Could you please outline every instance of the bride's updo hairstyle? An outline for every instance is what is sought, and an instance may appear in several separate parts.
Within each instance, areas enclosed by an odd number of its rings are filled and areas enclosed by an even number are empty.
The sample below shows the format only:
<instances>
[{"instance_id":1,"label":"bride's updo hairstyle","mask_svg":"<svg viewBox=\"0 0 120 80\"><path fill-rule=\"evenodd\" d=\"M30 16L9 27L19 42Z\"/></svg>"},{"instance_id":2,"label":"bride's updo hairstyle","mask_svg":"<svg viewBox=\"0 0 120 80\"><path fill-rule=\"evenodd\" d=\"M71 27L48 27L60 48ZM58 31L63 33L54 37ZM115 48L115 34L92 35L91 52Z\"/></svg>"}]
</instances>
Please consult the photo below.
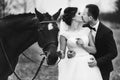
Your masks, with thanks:
<instances>
[{"instance_id":1,"label":"bride's updo hairstyle","mask_svg":"<svg viewBox=\"0 0 120 80\"><path fill-rule=\"evenodd\" d=\"M77 7L67 7L66 9L65 7L64 13L62 18L65 23L70 26L72 22L72 19L75 15L78 9Z\"/></svg>"}]
</instances>

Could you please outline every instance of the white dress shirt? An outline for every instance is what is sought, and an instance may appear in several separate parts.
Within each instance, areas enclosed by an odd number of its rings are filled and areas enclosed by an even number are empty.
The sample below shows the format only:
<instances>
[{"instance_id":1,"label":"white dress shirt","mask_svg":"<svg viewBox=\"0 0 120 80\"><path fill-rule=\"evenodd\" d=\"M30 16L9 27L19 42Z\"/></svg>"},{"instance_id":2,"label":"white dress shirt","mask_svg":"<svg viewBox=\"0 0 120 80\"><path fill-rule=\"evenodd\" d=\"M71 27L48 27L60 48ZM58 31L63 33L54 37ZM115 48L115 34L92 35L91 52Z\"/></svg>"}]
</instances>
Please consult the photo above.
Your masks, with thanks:
<instances>
[{"instance_id":1,"label":"white dress shirt","mask_svg":"<svg viewBox=\"0 0 120 80\"><path fill-rule=\"evenodd\" d=\"M92 34L95 40L97 30L99 25L99 21L97 21L96 25L95 25L91 27L95 28L96 31L92 30Z\"/></svg>"}]
</instances>

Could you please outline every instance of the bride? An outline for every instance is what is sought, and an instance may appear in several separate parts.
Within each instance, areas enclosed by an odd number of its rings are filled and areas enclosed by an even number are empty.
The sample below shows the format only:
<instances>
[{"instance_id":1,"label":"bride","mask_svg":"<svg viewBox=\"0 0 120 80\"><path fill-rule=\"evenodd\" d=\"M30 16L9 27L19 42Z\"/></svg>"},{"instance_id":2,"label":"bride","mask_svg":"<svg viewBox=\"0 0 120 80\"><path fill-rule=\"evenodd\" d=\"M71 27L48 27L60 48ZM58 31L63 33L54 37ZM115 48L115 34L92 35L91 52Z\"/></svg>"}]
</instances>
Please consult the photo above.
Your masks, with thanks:
<instances>
[{"instance_id":1,"label":"bride","mask_svg":"<svg viewBox=\"0 0 120 80\"><path fill-rule=\"evenodd\" d=\"M80 13L78 12L78 8L74 7L67 7L64 11L60 25L60 31L59 36L60 34L59 42L60 40L60 46L61 60L58 65L58 80L103 80L101 76L101 74L99 68L96 66L92 67L88 64L91 62L96 61L93 55L91 54L96 54L96 50L92 36L92 35L89 28L87 27L82 27L83 24Z\"/></svg>"}]
</instances>

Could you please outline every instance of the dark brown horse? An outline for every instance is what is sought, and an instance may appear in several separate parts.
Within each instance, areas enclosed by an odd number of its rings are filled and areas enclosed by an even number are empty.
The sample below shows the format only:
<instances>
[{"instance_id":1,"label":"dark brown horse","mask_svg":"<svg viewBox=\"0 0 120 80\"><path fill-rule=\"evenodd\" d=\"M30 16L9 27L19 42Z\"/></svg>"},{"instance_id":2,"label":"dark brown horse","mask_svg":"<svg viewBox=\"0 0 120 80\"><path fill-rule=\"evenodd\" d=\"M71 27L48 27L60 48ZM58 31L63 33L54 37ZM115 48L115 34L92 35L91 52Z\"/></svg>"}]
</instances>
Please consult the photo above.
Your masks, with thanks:
<instances>
[{"instance_id":1,"label":"dark brown horse","mask_svg":"<svg viewBox=\"0 0 120 80\"><path fill-rule=\"evenodd\" d=\"M56 13L52 16L51 16L47 13L42 14L35 9L36 14L32 14L30 13L26 14L12 15L7 16L1 19L0 20L0 80L7 80L8 76L12 74L14 72L11 70L10 63L13 69L14 70L18 61L18 58L21 53L26 49L33 44L33 43L38 42L39 46L44 49L43 50L47 56L48 57L47 62L48 65L54 65L57 59L57 55L56 57L55 55L57 48L58 42L57 38L59 29L58 28L57 22L56 22L61 10L61 9Z\"/></svg>"}]
</instances>

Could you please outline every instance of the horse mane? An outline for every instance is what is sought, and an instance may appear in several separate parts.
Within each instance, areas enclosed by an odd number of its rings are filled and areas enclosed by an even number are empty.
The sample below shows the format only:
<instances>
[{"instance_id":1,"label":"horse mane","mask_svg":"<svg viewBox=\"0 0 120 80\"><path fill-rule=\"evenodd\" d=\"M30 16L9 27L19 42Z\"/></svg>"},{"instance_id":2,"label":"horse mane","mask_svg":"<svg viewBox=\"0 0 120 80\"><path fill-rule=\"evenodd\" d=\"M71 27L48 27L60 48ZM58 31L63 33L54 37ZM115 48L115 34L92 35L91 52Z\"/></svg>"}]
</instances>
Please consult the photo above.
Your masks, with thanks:
<instances>
[{"instance_id":1,"label":"horse mane","mask_svg":"<svg viewBox=\"0 0 120 80\"><path fill-rule=\"evenodd\" d=\"M2 18L2 19L6 20L7 19L11 19L23 17L34 16L36 15L33 13L23 13L21 14L16 14L18 15L12 14L8 15Z\"/></svg>"},{"instance_id":2,"label":"horse mane","mask_svg":"<svg viewBox=\"0 0 120 80\"><path fill-rule=\"evenodd\" d=\"M0 36L6 36L11 34L12 33L21 32L27 30L36 30L37 27L35 22L37 21L35 19L34 21L35 14L31 13L22 13L24 14L20 14L14 15L16 14L11 14L0 19Z\"/></svg>"}]
</instances>

